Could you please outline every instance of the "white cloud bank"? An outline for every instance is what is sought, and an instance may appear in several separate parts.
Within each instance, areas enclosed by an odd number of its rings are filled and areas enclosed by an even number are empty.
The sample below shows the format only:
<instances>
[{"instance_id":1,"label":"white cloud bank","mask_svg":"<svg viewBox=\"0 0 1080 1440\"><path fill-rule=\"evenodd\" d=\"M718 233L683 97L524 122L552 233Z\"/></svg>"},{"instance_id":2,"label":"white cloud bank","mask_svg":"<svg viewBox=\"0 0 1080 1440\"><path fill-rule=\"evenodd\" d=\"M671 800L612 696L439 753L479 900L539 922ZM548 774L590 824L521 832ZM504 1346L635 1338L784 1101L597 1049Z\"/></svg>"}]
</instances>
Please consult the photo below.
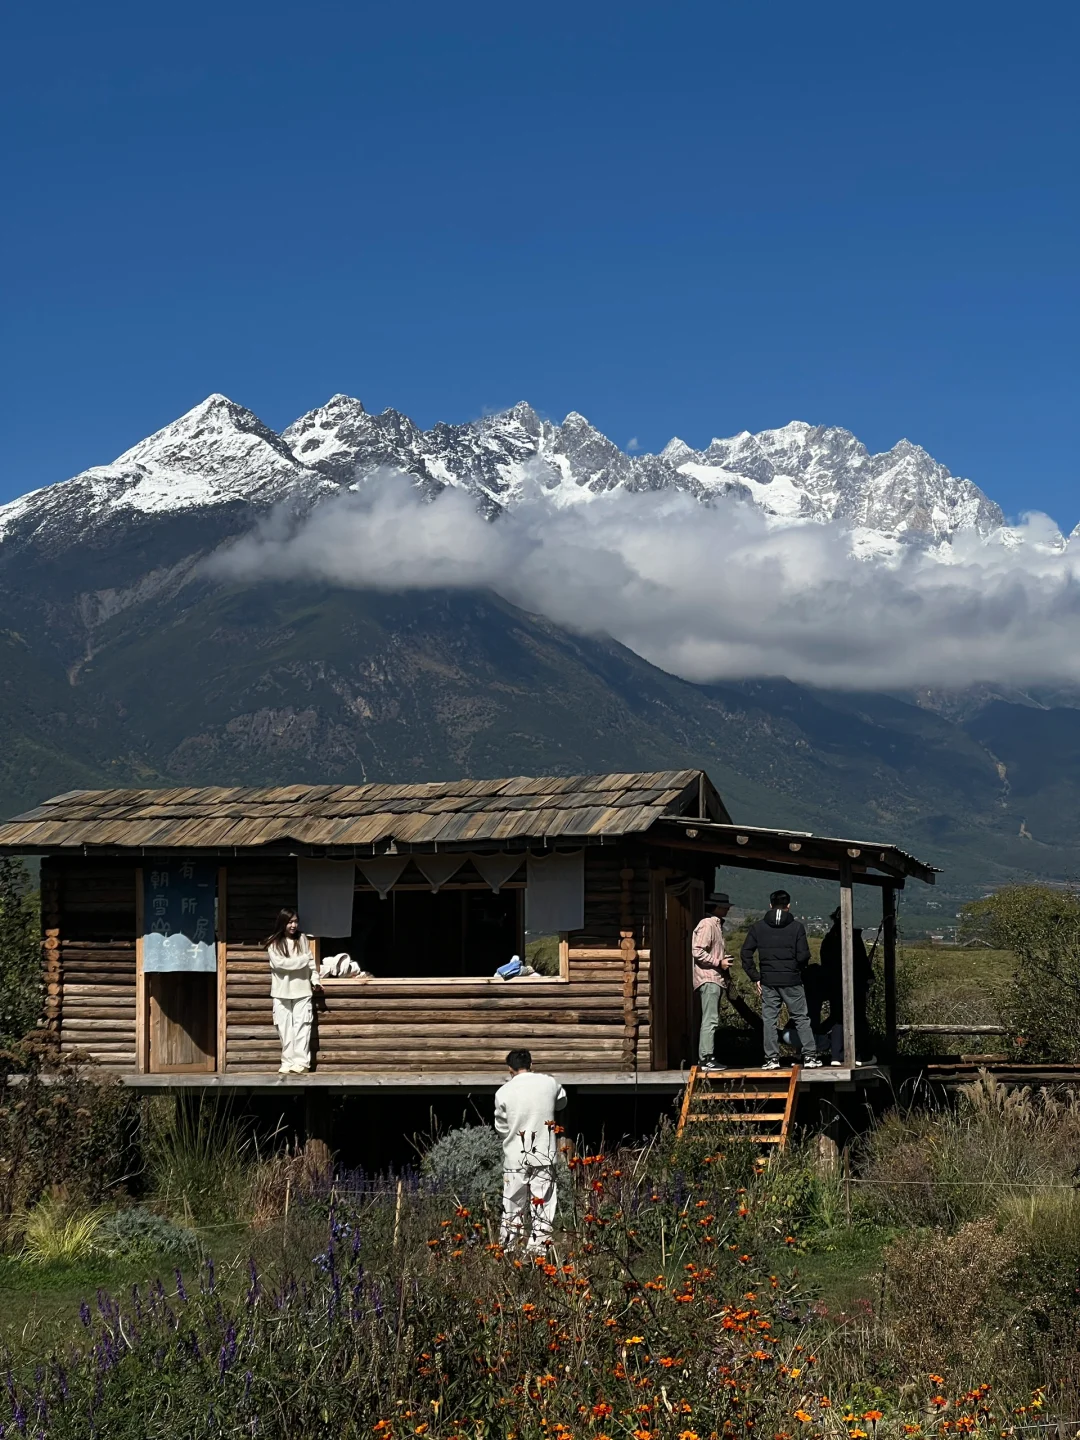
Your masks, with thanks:
<instances>
[{"instance_id":1,"label":"white cloud bank","mask_svg":"<svg viewBox=\"0 0 1080 1440\"><path fill-rule=\"evenodd\" d=\"M985 541L972 534L935 553L909 551L897 559L859 560L842 528L810 523L778 527L745 503L720 500L708 507L682 493L609 493L577 506L557 505L538 488L493 523L479 517L471 494L448 487L434 502L423 502L411 478L383 470L294 523L279 519L214 558L211 570L220 577L320 579L351 587L389 591L448 588L490 589L519 606L580 632L609 634L664 669L697 681L771 675L823 686L848 688L961 687L975 683L1080 682L1080 541L1065 543L1046 516L1031 516L1017 529Z\"/></svg>"}]
</instances>

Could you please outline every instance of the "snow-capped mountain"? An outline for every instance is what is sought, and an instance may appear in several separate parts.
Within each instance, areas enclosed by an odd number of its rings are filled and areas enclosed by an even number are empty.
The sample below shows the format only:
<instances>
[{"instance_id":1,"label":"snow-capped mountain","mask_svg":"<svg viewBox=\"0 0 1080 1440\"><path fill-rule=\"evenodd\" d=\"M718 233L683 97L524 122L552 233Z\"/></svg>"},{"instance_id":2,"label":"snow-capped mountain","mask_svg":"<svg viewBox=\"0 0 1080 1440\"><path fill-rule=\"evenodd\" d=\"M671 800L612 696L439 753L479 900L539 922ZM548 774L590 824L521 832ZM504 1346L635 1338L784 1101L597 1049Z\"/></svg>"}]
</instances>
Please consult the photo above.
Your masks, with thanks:
<instances>
[{"instance_id":1,"label":"snow-capped mountain","mask_svg":"<svg viewBox=\"0 0 1080 1440\"><path fill-rule=\"evenodd\" d=\"M1002 512L971 481L953 476L921 448L903 439L887 453L872 455L849 431L794 422L775 430L714 440L701 452L674 438L659 455L628 455L575 412L556 425L522 402L505 412L460 425L438 424L426 432L395 410L367 413L360 401L340 394L277 434L249 411L220 395L214 395L114 460L0 507L0 541L31 541L50 550L85 541L102 525L139 515L161 517L174 512L233 512L229 530L284 502L303 510L383 466L407 472L431 495L450 485L471 491L488 514L513 505L530 487L542 487L560 504L584 503L613 490L641 491L686 490L706 502L723 494L757 506L778 524L839 521L854 532L856 547L869 554L912 544L940 544L969 529L985 535L1003 524Z\"/></svg>"}]
</instances>

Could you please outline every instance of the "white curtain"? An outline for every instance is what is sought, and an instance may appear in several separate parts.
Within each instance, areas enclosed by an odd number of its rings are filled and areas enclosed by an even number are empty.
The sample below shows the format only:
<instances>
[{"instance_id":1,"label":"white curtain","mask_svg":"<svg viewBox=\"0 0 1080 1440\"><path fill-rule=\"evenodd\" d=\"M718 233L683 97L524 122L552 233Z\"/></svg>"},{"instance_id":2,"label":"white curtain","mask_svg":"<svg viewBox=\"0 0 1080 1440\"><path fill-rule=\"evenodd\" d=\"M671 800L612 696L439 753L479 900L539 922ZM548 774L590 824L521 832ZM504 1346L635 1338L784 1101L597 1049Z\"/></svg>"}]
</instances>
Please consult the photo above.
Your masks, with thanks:
<instances>
[{"instance_id":1,"label":"white curtain","mask_svg":"<svg viewBox=\"0 0 1080 1440\"><path fill-rule=\"evenodd\" d=\"M581 929L584 923L584 850L568 853L556 852L549 855L528 855L525 913L526 930L532 935L545 935Z\"/></svg>"},{"instance_id":2,"label":"white curtain","mask_svg":"<svg viewBox=\"0 0 1080 1440\"><path fill-rule=\"evenodd\" d=\"M306 933L321 937L339 937L351 935L356 872L354 862L297 859L297 878L298 912L302 929Z\"/></svg>"},{"instance_id":3,"label":"white curtain","mask_svg":"<svg viewBox=\"0 0 1080 1440\"><path fill-rule=\"evenodd\" d=\"M401 876L410 858L408 855L385 855L357 860L358 867L365 878L379 894L381 899L386 899L389 891Z\"/></svg>"},{"instance_id":4,"label":"white curtain","mask_svg":"<svg viewBox=\"0 0 1080 1440\"><path fill-rule=\"evenodd\" d=\"M519 869L522 856L498 852L493 854L472 854L468 857L480 875L488 884L495 893L499 893L500 889Z\"/></svg>"},{"instance_id":5,"label":"white curtain","mask_svg":"<svg viewBox=\"0 0 1080 1440\"><path fill-rule=\"evenodd\" d=\"M429 882L433 892L437 892L461 867L466 857L461 854L454 855L450 854L414 854L412 858L423 875Z\"/></svg>"}]
</instances>

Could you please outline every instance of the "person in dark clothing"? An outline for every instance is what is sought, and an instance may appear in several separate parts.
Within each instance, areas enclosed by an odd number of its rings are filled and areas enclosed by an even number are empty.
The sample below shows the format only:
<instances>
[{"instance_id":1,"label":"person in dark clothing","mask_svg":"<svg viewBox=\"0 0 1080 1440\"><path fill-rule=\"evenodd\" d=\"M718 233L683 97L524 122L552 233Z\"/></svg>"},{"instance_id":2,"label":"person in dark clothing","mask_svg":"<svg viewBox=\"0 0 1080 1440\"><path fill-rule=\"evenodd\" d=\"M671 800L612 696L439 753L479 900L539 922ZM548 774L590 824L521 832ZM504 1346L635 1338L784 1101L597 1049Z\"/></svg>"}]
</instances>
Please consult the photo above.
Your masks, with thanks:
<instances>
[{"instance_id":1,"label":"person in dark clothing","mask_svg":"<svg viewBox=\"0 0 1080 1440\"><path fill-rule=\"evenodd\" d=\"M797 1031L806 1068L819 1068L822 1062L816 1056L816 1047L808 1014L803 979L805 968L811 957L804 926L790 912L790 894L779 889L771 895L769 912L750 927L741 950L742 966L761 996L765 1056L763 1069L779 1069L778 1023L782 1004L786 1006Z\"/></svg>"},{"instance_id":2,"label":"person in dark clothing","mask_svg":"<svg viewBox=\"0 0 1080 1440\"><path fill-rule=\"evenodd\" d=\"M844 1012L843 1001L841 912L839 907L831 913L832 927L822 940L820 955L823 980L829 1005L832 1066L842 1066L844 1057ZM869 992L873 978L872 965L859 929L853 930L853 975L855 1036L857 1063L873 1063L875 1057L871 1053L871 1040L867 1012Z\"/></svg>"}]
</instances>

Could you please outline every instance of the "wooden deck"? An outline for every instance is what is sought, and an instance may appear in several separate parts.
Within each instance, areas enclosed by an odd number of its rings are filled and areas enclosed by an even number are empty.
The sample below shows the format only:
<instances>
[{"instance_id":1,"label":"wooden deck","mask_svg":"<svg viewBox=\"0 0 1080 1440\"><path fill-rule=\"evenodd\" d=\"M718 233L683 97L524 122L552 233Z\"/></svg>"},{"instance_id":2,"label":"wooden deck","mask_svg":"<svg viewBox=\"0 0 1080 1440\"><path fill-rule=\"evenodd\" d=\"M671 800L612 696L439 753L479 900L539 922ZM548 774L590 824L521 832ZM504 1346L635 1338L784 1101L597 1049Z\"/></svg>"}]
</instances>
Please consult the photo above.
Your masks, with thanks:
<instances>
[{"instance_id":1,"label":"wooden deck","mask_svg":"<svg viewBox=\"0 0 1080 1440\"><path fill-rule=\"evenodd\" d=\"M282 1076L278 1072L207 1074L122 1074L119 1078L126 1087L145 1091L209 1090L248 1093L285 1091L302 1092L319 1091L354 1094L399 1092L404 1093L455 1093L463 1091L493 1091L503 1084L508 1076L502 1071L404 1073L400 1072L320 1073ZM657 1095L678 1093L687 1083L688 1071L614 1072L608 1074L557 1070L557 1077L566 1088L597 1094L625 1094L636 1089L639 1093ZM843 1087L850 1089L890 1082L888 1066L865 1066L854 1069L843 1067L802 1071L801 1086L807 1088ZM791 1071L781 1070L767 1073L787 1081Z\"/></svg>"}]
</instances>

